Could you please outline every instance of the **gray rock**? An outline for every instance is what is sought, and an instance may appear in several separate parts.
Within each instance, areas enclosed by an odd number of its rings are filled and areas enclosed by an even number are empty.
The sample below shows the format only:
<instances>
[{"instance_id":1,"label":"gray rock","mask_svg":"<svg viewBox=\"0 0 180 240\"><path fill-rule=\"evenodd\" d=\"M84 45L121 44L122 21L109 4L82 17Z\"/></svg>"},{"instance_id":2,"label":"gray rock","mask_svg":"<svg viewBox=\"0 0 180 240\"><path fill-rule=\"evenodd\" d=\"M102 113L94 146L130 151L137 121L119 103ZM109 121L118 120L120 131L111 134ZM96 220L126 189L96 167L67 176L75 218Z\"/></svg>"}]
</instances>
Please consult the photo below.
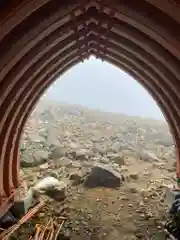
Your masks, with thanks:
<instances>
[{"instance_id":1,"label":"gray rock","mask_svg":"<svg viewBox=\"0 0 180 240\"><path fill-rule=\"evenodd\" d=\"M141 152L140 155L140 159L144 161L150 162L154 162L157 161L158 163L159 159L154 153L149 152L145 150Z\"/></svg>"},{"instance_id":2,"label":"gray rock","mask_svg":"<svg viewBox=\"0 0 180 240\"><path fill-rule=\"evenodd\" d=\"M54 186L52 189L48 189L46 192L47 195L52 198L56 200L57 201L63 201L66 197L66 191L65 193L66 189L66 184L64 183L62 183L61 186Z\"/></svg>"},{"instance_id":3,"label":"gray rock","mask_svg":"<svg viewBox=\"0 0 180 240\"><path fill-rule=\"evenodd\" d=\"M91 155L89 151L85 149L78 149L80 150L76 150L72 152L71 153L72 157L77 160L87 160Z\"/></svg>"},{"instance_id":4,"label":"gray rock","mask_svg":"<svg viewBox=\"0 0 180 240\"><path fill-rule=\"evenodd\" d=\"M99 161L101 162L99 163L108 164L109 163L109 159L104 157L101 157Z\"/></svg>"},{"instance_id":5,"label":"gray rock","mask_svg":"<svg viewBox=\"0 0 180 240\"><path fill-rule=\"evenodd\" d=\"M52 151L50 155L51 158L53 159L57 159L65 156L67 151L64 147L55 147Z\"/></svg>"},{"instance_id":6,"label":"gray rock","mask_svg":"<svg viewBox=\"0 0 180 240\"><path fill-rule=\"evenodd\" d=\"M45 142L45 138L43 137L37 132L38 133L28 133L28 141L32 143L31 144L45 143L43 142Z\"/></svg>"},{"instance_id":7,"label":"gray rock","mask_svg":"<svg viewBox=\"0 0 180 240\"><path fill-rule=\"evenodd\" d=\"M65 166L68 167L72 165L72 160L71 160L66 157L60 157L62 158L55 159L54 162L55 163L57 167Z\"/></svg>"},{"instance_id":8,"label":"gray rock","mask_svg":"<svg viewBox=\"0 0 180 240\"><path fill-rule=\"evenodd\" d=\"M43 150L37 150L33 152L31 151L23 151L23 153L21 155L21 167L34 167L42 164L46 162L48 158L48 154L49 154L47 151Z\"/></svg>"},{"instance_id":9,"label":"gray rock","mask_svg":"<svg viewBox=\"0 0 180 240\"><path fill-rule=\"evenodd\" d=\"M91 171L89 175L86 178L84 182L84 186L88 188L102 187L115 188L121 186L121 185L124 180L124 176L118 172L114 170L110 167L106 165L99 164L95 166L94 166Z\"/></svg>"},{"instance_id":10,"label":"gray rock","mask_svg":"<svg viewBox=\"0 0 180 240\"><path fill-rule=\"evenodd\" d=\"M19 218L26 214L31 206L33 202L33 193L32 189L29 189L26 196L20 199L16 200L15 201L11 209L11 211L15 217Z\"/></svg>"}]
</instances>

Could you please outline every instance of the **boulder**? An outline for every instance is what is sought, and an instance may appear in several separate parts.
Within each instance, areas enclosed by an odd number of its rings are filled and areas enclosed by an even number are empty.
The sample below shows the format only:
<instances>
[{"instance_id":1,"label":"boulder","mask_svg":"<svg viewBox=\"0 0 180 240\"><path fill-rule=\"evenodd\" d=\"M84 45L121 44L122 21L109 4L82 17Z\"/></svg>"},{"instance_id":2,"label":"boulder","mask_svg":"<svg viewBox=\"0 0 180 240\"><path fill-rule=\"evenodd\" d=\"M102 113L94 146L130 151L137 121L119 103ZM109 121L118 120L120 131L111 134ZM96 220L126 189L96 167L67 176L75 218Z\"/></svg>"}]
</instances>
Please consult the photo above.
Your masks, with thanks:
<instances>
[{"instance_id":1,"label":"boulder","mask_svg":"<svg viewBox=\"0 0 180 240\"><path fill-rule=\"evenodd\" d=\"M21 155L21 167L33 167L43 164L47 161L48 157L48 152L44 150L37 150L33 152L31 151L23 151L23 153Z\"/></svg>"},{"instance_id":2,"label":"boulder","mask_svg":"<svg viewBox=\"0 0 180 240\"><path fill-rule=\"evenodd\" d=\"M60 182L55 178L51 177L47 177L45 178L40 180L33 188L34 191L41 192L41 193L46 191L47 190L51 189L52 187L59 186Z\"/></svg>"},{"instance_id":3,"label":"boulder","mask_svg":"<svg viewBox=\"0 0 180 240\"><path fill-rule=\"evenodd\" d=\"M68 185L66 182L57 180L56 178L50 177L46 177L40 181L32 188L33 192L35 195L39 195L44 194L58 201L63 201L66 197L66 189Z\"/></svg>"},{"instance_id":4,"label":"boulder","mask_svg":"<svg viewBox=\"0 0 180 240\"><path fill-rule=\"evenodd\" d=\"M86 178L84 182L84 186L87 188L103 187L112 188L116 188L120 186L124 180L124 176L120 173L114 170L109 166L107 165L99 164L95 166L94 166L89 174Z\"/></svg>"}]
</instances>

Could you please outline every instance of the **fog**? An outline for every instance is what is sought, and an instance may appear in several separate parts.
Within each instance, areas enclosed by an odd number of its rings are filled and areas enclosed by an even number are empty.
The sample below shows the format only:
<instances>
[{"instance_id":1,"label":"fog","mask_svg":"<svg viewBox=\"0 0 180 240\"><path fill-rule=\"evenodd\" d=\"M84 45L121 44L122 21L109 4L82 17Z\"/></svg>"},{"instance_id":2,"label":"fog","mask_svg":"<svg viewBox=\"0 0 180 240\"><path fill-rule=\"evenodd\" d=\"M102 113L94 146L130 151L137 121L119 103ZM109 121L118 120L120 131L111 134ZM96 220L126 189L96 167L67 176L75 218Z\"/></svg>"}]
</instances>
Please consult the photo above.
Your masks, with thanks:
<instances>
[{"instance_id":1,"label":"fog","mask_svg":"<svg viewBox=\"0 0 180 240\"><path fill-rule=\"evenodd\" d=\"M124 72L118 68L108 63L102 61L93 57L75 66L68 71L57 79L55 83L51 85L44 95L45 99L55 100L55 101L81 105L89 108L96 109L100 109L107 112L113 112L120 113L132 116L139 116L147 118L151 118L161 120L165 120L159 108L156 103L148 92L135 80Z\"/></svg>"}]
</instances>

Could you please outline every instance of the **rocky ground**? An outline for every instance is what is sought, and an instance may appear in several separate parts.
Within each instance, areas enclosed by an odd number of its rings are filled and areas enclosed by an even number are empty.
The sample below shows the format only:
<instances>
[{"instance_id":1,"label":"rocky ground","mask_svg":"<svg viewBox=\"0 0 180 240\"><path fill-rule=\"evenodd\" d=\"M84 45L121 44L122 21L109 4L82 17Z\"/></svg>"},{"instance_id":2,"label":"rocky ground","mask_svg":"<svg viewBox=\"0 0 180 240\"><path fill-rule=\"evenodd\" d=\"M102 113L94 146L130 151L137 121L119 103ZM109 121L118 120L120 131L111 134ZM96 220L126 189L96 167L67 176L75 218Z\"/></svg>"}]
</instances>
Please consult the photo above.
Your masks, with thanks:
<instances>
[{"instance_id":1,"label":"rocky ground","mask_svg":"<svg viewBox=\"0 0 180 240\"><path fill-rule=\"evenodd\" d=\"M175 151L171 135L167 126L164 122L134 117L129 117L118 114L106 113L86 109L79 106L42 102L32 114L25 128L21 146L21 178L29 187L34 187L38 182L47 177L52 177L58 180L61 186L52 193L43 209L26 225L24 225L11 239L29 239L34 229L34 223L41 223L46 224L51 217L57 224L61 216L67 217L59 239L72 239L76 240L85 239L89 240L144 239L150 239L159 240L166 239L162 226L167 216L168 207L165 197L166 185L175 183Z\"/></svg>"}]
</instances>

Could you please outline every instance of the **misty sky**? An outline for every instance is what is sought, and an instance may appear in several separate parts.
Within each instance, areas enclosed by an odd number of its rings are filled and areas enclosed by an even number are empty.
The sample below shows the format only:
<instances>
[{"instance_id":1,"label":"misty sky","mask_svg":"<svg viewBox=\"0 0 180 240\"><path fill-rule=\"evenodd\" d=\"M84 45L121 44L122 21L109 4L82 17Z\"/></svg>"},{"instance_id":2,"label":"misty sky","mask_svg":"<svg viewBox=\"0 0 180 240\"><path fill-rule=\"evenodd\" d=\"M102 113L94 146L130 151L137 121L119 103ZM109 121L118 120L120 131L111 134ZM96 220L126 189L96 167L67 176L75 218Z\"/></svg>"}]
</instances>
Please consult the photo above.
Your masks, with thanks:
<instances>
[{"instance_id":1,"label":"misty sky","mask_svg":"<svg viewBox=\"0 0 180 240\"><path fill-rule=\"evenodd\" d=\"M124 114L137 116L154 118L155 119L163 119L163 116L159 108L155 102L146 90L136 81L124 72L118 68L112 65L92 57L83 63L78 64L56 80L56 81L48 90L45 94L45 98L62 102L73 104L78 104L92 108L97 108L105 111L122 113Z\"/></svg>"}]
</instances>

